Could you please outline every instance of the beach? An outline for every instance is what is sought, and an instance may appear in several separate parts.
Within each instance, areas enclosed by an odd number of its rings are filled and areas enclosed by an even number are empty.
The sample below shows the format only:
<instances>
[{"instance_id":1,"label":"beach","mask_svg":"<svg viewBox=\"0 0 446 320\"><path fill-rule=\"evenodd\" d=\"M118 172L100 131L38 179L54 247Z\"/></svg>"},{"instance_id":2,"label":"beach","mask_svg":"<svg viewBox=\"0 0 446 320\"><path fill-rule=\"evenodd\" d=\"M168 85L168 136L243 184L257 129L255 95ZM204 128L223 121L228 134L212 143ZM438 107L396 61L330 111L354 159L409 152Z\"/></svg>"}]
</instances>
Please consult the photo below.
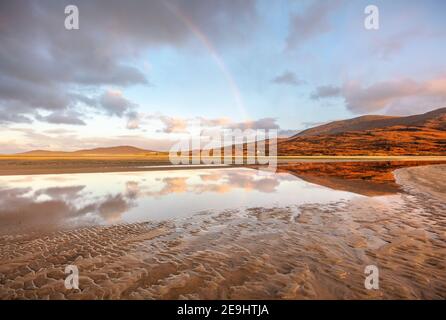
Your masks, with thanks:
<instances>
[{"instance_id":1,"label":"beach","mask_svg":"<svg viewBox=\"0 0 446 320\"><path fill-rule=\"evenodd\" d=\"M395 180L401 190L385 196L364 196L324 203L307 203L296 206L255 207L225 210L204 211L190 216L154 221L89 226L43 232L5 233L0 236L0 299L442 299L446 298L446 224L445 179L446 165L428 165L394 170ZM379 290L367 290L364 285L364 267L375 264L379 269ZM79 289L66 289L64 285L66 265L76 265L79 270Z\"/></svg>"}]
</instances>

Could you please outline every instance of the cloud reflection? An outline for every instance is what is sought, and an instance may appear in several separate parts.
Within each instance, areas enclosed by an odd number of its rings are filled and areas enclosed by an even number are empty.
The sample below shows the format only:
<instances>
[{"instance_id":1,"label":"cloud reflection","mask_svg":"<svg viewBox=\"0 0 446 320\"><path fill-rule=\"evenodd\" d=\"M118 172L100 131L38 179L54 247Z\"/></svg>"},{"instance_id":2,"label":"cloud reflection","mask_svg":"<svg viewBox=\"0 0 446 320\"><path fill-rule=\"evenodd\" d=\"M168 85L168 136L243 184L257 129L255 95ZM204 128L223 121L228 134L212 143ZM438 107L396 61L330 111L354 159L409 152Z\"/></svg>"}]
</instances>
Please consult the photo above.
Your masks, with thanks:
<instances>
[{"instance_id":1,"label":"cloud reflection","mask_svg":"<svg viewBox=\"0 0 446 320\"><path fill-rule=\"evenodd\" d=\"M178 176L169 176L156 179L155 188L149 183L135 179L126 181L121 191L96 195L88 190L88 186L77 184L75 180L65 179L65 186L49 186L39 187L39 184L57 183L43 177L43 180L37 177L9 181L13 185L27 184L33 187L21 187L11 188L7 185L0 189L0 231L27 228L32 229L53 228L69 222L74 225L89 222L98 222L113 223L121 220L123 214L138 206L138 202L144 198L160 198L174 194L198 194L213 193L222 194L237 190L242 192L256 191L264 193L274 193L281 182L281 176L260 177L249 171L240 171L222 170L220 171L210 171L193 175L178 172Z\"/></svg>"}]
</instances>

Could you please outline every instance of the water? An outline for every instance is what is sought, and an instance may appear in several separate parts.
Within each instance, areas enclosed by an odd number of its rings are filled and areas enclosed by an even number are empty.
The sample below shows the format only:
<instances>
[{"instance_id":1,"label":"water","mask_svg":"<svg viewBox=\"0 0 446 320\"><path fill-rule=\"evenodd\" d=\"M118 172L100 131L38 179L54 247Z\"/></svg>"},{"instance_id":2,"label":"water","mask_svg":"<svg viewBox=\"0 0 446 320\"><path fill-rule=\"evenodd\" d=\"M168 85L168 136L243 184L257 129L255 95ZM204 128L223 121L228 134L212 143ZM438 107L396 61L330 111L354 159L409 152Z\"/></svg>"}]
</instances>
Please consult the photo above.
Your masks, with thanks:
<instances>
[{"instance_id":1,"label":"water","mask_svg":"<svg viewBox=\"0 0 446 320\"><path fill-rule=\"evenodd\" d=\"M218 210L248 208L253 207L297 206L306 203L326 203L359 197L350 192L338 191L307 182L287 173L267 174L253 169L243 168L225 168L221 169L206 169L95 173L21 176L0 176L0 228L3 232L24 229L57 228L90 225L98 225L171 219L183 217L207 210Z\"/></svg>"}]
</instances>

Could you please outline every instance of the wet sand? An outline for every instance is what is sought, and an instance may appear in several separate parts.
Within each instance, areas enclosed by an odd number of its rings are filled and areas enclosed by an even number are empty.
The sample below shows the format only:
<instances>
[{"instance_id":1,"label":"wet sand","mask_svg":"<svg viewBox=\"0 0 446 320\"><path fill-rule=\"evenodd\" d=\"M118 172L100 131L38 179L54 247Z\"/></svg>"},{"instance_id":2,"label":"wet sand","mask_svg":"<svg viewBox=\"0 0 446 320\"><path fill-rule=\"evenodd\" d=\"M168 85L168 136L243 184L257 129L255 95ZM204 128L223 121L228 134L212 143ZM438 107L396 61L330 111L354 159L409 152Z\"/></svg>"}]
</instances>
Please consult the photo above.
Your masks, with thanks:
<instances>
[{"instance_id":1,"label":"wet sand","mask_svg":"<svg viewBox=\"0 0 446 320\"><path fill-rule=\"evenodd\" d=\"M433 166L410 167L403 170L396 170L395 174L396 182L406 187L406 190L415 190L423 194L441 199L446 203L446 190L445 185L446 169L446 165L437 165Z\"/></svg>"},{"instance_id":2,"label":"wet sand","mask_svg":"<svg viewBox=\"0 0 446 320\"><path fill-rule=\"evenodd\" d=\"M183 219L174 219L157 223L153 222L91 227L45 233L13 234L0 236L0 299L335 299L446 299L446 206L444 191L446 187L446 165L397 169L394 175L403 192L383 197L363 197L354 200L333 202L325 205L313 204L268 209L258 208L205 212ZM378 266L380 273L380 290L366 290L364 286L364 267L371 264ZM65 266L71 264L78 266L80 274L80 290L69 290L64 288Z\"/></svg>"}]
</instances>

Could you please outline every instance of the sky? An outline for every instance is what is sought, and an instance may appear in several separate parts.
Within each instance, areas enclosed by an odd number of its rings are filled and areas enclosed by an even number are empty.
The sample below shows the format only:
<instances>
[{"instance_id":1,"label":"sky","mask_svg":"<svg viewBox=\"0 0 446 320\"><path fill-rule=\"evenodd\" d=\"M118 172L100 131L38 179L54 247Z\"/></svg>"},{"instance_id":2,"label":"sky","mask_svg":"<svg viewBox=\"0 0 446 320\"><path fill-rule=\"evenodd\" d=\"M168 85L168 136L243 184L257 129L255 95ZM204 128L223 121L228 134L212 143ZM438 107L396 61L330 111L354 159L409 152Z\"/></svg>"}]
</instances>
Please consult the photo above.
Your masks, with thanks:
<instances>
[{"instance_id":1,"label":"sky","mask_svg":"<svg viewBox=\"0 0 446 320\"><path fill-rule=\"evenodd\" d=\"M0 2L0 153L13 153L36 149L55 150L73 150L108 146L129 145L156 150L167 150L174 142L198 128L242 128L277 129L280 136L289 136L303 129L331 121L369 114L408 115L421 113L446 106L446 2L413 0L380 1L342 0L289 1L245 0L157 0L144 1L96 0L74 1L17 0ZM379 9L379 29L368 30L364 27L365 9L370 3ZM71 3L79 9L79 30L65 29L65 7Z\"/></svg>"}]
</instances>

